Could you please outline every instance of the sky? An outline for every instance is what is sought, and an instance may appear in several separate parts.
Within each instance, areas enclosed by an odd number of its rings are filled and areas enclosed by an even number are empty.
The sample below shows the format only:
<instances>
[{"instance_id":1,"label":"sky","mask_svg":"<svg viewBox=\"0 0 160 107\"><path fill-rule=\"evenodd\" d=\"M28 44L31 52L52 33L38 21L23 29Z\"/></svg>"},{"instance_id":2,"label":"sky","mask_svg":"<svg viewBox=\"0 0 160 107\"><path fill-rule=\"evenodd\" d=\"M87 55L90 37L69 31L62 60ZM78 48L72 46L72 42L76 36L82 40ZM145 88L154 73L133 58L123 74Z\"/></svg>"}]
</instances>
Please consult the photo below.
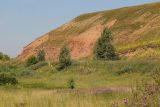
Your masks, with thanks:
<instances>
[{"instance_id":1,"label":"sky","mask_svg":"<svg viewBox=\"0 0 160 107\"><path fill-rule=\"evenodd\" d=\"M117 8L129 6L142 4L147 3L160 1L160 0L0 0L0 52L6 53L12 57L14 57L22 51L23 47L31 42L38 37L59 26L69 21L75 17L81 14L86 13L112 9Z\"/></svg>"}]
</instances>

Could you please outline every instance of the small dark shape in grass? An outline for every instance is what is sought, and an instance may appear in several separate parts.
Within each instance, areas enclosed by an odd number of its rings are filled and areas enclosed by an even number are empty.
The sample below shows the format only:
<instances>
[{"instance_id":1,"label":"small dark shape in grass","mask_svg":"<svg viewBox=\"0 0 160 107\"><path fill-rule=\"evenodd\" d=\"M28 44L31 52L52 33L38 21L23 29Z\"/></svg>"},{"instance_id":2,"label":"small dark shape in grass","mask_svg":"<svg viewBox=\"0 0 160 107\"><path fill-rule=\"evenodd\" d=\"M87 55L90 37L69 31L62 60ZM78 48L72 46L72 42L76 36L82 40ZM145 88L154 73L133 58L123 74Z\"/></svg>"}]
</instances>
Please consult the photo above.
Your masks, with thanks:
<instances>
[{"instance_id":1,"label":"small dark shape in grass","mask_svg":"<svg viewBox=\"0 0 160 107\"><path fill-rule=\"evenodd\" d=\"M68 82L68 88L73 89L75 89L75 81L72 79L71 78Z\"/></svg>"}]
</instances>

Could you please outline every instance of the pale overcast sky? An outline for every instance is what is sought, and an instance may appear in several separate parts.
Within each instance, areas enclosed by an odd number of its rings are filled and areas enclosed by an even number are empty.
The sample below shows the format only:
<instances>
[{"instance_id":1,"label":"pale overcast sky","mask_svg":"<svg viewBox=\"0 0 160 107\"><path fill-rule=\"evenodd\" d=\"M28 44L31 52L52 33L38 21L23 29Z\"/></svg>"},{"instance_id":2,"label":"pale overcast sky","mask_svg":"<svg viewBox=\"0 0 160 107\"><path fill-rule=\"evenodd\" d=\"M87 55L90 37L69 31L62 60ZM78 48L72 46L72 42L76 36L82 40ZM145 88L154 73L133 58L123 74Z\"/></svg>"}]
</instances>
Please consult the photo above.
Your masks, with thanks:
<instances>
[{"instance_id":1,"label":"pale overcast sky","mask_svg":"<svg viewBox=\"0 0 160 107\"><path fill-rule=\"evenodd\" d=\"M3 52L13 57L14 57L21 51L24 46L32 41L36 38L49 31L67 22L78 15L82 14L83 13L93 12L103 10L105 10L127 6L142 4L147 3L160 1L160 0L0 0L0 52Z\"/></svg>"}]
</instances>

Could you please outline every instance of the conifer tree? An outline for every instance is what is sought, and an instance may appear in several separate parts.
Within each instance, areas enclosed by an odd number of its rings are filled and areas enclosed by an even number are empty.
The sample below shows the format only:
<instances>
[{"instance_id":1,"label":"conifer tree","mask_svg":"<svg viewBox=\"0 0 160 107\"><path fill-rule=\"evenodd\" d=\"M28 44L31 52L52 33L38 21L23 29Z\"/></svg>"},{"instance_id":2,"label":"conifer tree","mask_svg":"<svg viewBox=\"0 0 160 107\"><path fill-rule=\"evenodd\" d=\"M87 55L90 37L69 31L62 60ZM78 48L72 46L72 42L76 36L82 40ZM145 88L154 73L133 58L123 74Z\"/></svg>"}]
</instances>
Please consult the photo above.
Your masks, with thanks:
<instances>
[{"instance_id":1,"label":"conifer tree","mask_svg":"<svg viewBox=\"0 0 160 107\"><path fill-rule=\"evenodd\" d=\"M61 70L71 65L72 63L70 55L70 51L68 47L65 45L61 48L59 58L59 63L58 70Z\"/></svg>"},{"instance_id":2,"label":"conifer tree","mask_svg":"<svg viewBox=\"0 0 160 107\"><path fill-rule=\"evenodd\" d=\"M94 51L94 55L95 59L100 60L113 60L118 59L118 57L115 52L115 50L111 43L112 39L112 35L110 30L107 28L105 28L102 33L100 38L98 40L95 46Z\"/></svg>"}]
</instances>

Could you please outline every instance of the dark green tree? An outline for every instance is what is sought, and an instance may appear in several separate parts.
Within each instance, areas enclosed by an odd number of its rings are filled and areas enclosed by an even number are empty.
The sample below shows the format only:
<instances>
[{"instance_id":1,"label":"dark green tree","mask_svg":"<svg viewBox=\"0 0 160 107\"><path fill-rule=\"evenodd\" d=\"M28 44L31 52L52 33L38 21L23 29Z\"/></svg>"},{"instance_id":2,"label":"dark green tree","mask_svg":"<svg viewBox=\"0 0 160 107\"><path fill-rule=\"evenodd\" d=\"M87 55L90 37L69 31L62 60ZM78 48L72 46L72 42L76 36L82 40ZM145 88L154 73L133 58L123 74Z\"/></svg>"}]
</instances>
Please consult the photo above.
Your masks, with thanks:
<instances>
[{"instance_id":1,"label":"dark green tree","mask_svg":"<svg viewBox=\"0 0 160 107\"><path fill-rule=\"evenodd\" d=\"M26 66L30 66L35 64L38 63L37 58L34 56L32 56L27 59Z\"/></svg>"},{"instance_id":2,"label":"dark green tree","mask_svg":"<svg viewBox=\"0 0 160 107\"><path fill-rule=\"evenodd\" d=\"M100 60L113 60L118 59L118 57L115 52L115 48L113 47L111 43L112 39L112 35L110 30L107 28L105 28L102 33L100 38L98 40L95 46L94 51L94 55L95 59Z\"/></svg>"},{"instance_id":3,"label":"dark green tree","mask_svg":"<svg viewBox=\"0 0 160 107\"><path fill-rule=\"evenodd\" d=\"M43 50L39 50L38 54L37 55L37 60L40 61L45 61L45 51Z\"/></svg>"},{"instance_id":4,"label":"dark green tree","mask_svg":"<svg viewBox=\"0 0 160 107\"><path fill-rule=\"evenodd\" d=\"M59 65L57 69L60 70L61 70L71 65L72 63L70 55L70 51L68 47L65 45L61 48L59 58Z\"/></svg>"}]
</instances>

